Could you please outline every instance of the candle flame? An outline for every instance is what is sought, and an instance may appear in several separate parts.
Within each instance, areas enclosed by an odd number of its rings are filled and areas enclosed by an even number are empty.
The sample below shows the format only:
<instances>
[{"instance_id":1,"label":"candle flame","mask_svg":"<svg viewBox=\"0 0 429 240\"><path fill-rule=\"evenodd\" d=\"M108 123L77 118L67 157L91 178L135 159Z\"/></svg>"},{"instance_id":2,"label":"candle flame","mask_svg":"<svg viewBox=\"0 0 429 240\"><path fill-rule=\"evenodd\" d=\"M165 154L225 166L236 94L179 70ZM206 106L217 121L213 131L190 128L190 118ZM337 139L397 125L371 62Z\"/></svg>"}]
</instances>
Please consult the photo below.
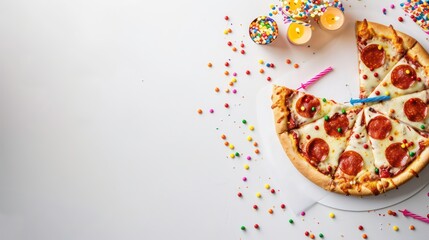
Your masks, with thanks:
<instances>
[{"instance_id":1,"label":"candle flame","mask_svg":"<svg viewBox=\"0 0 429 240\"><path fill-rule=\"evenodd\" d=\"M298 27L295 29L297 31L295 32L299 34L300 33L300 29Z\"/></svg>"}]
</instances>

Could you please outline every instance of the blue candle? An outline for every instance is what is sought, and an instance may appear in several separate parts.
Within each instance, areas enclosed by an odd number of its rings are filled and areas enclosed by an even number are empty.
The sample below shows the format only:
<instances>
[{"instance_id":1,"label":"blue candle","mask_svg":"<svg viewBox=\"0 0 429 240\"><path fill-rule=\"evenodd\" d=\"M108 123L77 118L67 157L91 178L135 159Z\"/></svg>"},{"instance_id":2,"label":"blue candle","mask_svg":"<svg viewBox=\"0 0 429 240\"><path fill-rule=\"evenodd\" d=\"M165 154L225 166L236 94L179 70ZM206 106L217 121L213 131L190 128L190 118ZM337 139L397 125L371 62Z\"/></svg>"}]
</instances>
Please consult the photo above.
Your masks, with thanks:
<instances>
[{"instance_id":1,"label":"blue candle","mask_svg":"<svg viewBox=\"0 0 429 240\"><path fill-rule=\"evenodd\" d=\"M357 104L355 103L360 103L375 102L387 100L390 100L390 96L377 96L379 97L375 97L360 99L350 99L350 103L353 105Z\"/></svg>"}]
</instances>

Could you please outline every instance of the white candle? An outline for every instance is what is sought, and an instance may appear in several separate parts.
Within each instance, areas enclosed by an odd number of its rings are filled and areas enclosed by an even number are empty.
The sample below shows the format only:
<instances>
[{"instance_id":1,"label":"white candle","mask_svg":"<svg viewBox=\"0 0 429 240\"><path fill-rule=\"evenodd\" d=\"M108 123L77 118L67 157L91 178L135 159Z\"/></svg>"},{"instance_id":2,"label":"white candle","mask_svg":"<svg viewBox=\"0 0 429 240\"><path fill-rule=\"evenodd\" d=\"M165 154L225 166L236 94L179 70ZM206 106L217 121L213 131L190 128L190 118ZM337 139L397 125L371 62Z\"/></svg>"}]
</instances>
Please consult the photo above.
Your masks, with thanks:
<instances>
[{"instance_id":1,"label":"white candle","mask_svg":"<svg viewBox=\"0 0 429 240\"><path fill-rule=\"evenodd\" d=\"M330 30L336 30L340 28L341 28L344 23L345 17L344 19L344 14L340 9L333 7L327 7L325 11L323 13L319 20L319 24L323 29Z\"/></svg>"}]
</instances>

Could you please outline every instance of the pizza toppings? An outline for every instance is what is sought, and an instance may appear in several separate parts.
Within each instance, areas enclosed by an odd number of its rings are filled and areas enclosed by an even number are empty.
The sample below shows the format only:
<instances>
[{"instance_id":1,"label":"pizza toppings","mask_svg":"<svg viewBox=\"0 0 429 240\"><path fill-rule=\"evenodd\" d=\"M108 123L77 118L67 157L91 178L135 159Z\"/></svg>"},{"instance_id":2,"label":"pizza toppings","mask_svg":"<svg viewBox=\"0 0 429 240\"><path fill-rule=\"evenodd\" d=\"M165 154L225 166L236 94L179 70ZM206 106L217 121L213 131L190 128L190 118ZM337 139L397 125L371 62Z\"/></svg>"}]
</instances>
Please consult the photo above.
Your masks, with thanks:
<instances>
[{"instance_id":1,"label":"pizza toppings","mask_svg":"<svg viewBox=\"0 0 429 240\"><path fill-rule=\"evenodd\" d=\"M320 138L314 138L307 144L306 148L306 152L310 161L311 164L312 162L312 165L316 165L326 159L329 153L329 146L326 142L326 141Z\"/></svg>"},{"instance_id":2,"label":"pizza toppings","mask_svg":"<svg viewBox=\"0 0 429 240\"><path fill-rule=\"evenodd\" d=\"M406 116L410 121L415 122L423 121L427 116L427 105L419 98L410 98L412 99L407 100L404 105L404 112Z\"/></svg>"},{"instance_id":3,"label":"pizza toppings","mask_svg":"<svg viewBox=\"0 0 429 240\"><path fill-rule=\"evenodd\" d=\"M394 86L401 89L408 89L415 81L417 77L416 72L411 66L407 65L399 65L392 70L391 77L391 81Z\"/></svg>"},{"instance_id":4,"label":"pizza toppings","mask_svg":"<svg viewBox=\"0 0 429 240\"><path fill-rule=\"evenodd\" d=\"M340 137L344 136L346 131L347 131L349 125L349 121L346 115L336 113L331 117L327 119L324 123L324 126L325 130L329 136L336 137Z\"/></svg>"},{"instance_id":5,"label":"pizza toppings","mask_svg":"<svg viewBox=\"0 0 429 240\"><path fill-rule=\"evenodd\" d=\"M385 53L384 48L377 44L372 44L367 46L361 51L361 59L364 64L369 68L371 69L375 69L380 67L384 64L385 60Z\"/></svg>"},{"instance_id":6,"label":"pizza toppings","mask_svg":"<svg viewBox=\"0 0 429 240\"><path fill-rule=\"evenodd\" d=\"M298 99L298 100L296 104L296 109L297 113L303 117L308 118L312 118L315 114L316 112L320 110L320 102L318 99L311 95L307 94Z\"/></svg>"},{"instance_id":7,"label":"pizza toppings","mask_svg":"<svg viewBox=\"0 0 429 240\"><path fill-rule=\"evenodd\" d=\"M385 151L385 156L387 160L391 166L400 168L406 165L408 159L407 148L403 147L403 143L398 142L390 145Z\"/></svg>"},{"instance_id":8,"label":"pizza toppings","mask_svg":"<svg viewBox=\"0 0 429 240\"><path fill-rule=\"evenodd\" d=\"M339 167L341 171L349 175L354 176L355 176L362 170L364 161L361 155L354 151L350 150L342 153L339 159Z\"/></svg>"},{"instance_id":9,"label":"pizza toppings","mask_svg":"<svg viewBox=\"0 0 429 240\"><path fill-rule=\"evenodd\" d=\"M369 136L373 138L374 139L381 140L387 137L390 133L392 129L392 125L389 119L383 116L379 115L372 119L370 121L368 125L368 129L367 129Z\"/></svg>"}]
</instances>

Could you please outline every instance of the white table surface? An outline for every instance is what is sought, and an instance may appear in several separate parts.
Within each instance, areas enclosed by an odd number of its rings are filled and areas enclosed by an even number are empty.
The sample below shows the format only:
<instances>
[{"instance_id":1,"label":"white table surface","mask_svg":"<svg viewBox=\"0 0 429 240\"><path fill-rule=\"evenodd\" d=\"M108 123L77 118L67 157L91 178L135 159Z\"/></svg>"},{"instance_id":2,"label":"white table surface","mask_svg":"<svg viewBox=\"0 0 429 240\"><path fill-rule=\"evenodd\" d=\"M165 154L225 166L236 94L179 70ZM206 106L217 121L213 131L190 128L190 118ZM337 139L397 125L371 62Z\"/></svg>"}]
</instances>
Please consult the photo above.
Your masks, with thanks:
<instances>
[{"instance_id":1,"label":"white table surface","mask_svg":"<svg viewBox=\"0 0 429 240\"><path fill-rule=\"evenodd\" d=\"M285 37L286 25L282 24L280 15L274 17L280 25L281 37L269 46L259 46L252 43L247 34L247 26L256 16L268 14L270 4L278 1L236 0L202 1L77 0L73 1L57 0L12 1L2 0L0 8L0 239L80 239L308 239L303 232L323 233L326 239L361 239L363 232L371 239L426 239L429 225L401 216L388 216L387 210L407 209L425 216L429 213L428 186L410 199L389 208L366 212L350 212L337 210L317 204L306 212L305 217L295 217L290 208L280 211L280 204L285 203L279 194L270 194L263 186L268 182L274 189L288 193L286 189L278 189L266 162L266 153L253 154L255 147L245 139L249 134L262 146L255 108L258 91L270 84L264 79L271 75L273 83L295 87L327 66L332 66L335 70L310 89L310 93L343 101L357 96L357 58L353 29L355 20L365 18L385 24L393 23L396 29L409 33L429 49L427 37L407 16L402 24L396 18L404 15L397 1L344 1L346 12L346 26L337 33L322 32L317 26L309 46L297 47L288 43ZM226 69L238 73L237 94L224 94L230 79L223 74ZM243 156L234 160L227 157L232 151L224 145L220 134L226 134L228 139ZM229 40L237 46L244 41L246 54L234 53L226 44ZM260 75L259 58L277 65ZM301 66L298 70L284 63L288 57ZM252 133L241 123L242 118L256 127ZM335 49L340 42L350 46L344 49ZM229 36L222 33L229 27L234 31ZM249 171L242 169L245 162L250 165ZM262 199L255 198L256 192L262 192ZM244 159L246 155L253 155L251 162ZM331 211L337 216L333 219L327 217ZM407 228L412 224L417 228L413 232ZM388 8L387 15L382 14L382 7ZM214 93L214 87L220 87L221 93ZM253 228L255 223L260 224L260 231ZM230 61L230 68L223 66L225 61ZM253 71L249 77L243 73L247 70ZM230 109L223 108L224 103L230 103ZM237 198L237 192L243 192L243 198ZM291 217L296 221L292 226L288 221ZM400 229L396 232L391 229L395 224ZM396 4L396 9L389 9L392 2ZM274 215L267 212L269 208L274 208ZM199 107L205 112L201 115L197 114ZM364 231L357 230L359 225L364 226ZM242 225L247 227L246 231L239 230ZM260 210L251 209L256 203ZM208 62L214 63L212 68L207 67Z\"/></svg>"}]
</instances>

